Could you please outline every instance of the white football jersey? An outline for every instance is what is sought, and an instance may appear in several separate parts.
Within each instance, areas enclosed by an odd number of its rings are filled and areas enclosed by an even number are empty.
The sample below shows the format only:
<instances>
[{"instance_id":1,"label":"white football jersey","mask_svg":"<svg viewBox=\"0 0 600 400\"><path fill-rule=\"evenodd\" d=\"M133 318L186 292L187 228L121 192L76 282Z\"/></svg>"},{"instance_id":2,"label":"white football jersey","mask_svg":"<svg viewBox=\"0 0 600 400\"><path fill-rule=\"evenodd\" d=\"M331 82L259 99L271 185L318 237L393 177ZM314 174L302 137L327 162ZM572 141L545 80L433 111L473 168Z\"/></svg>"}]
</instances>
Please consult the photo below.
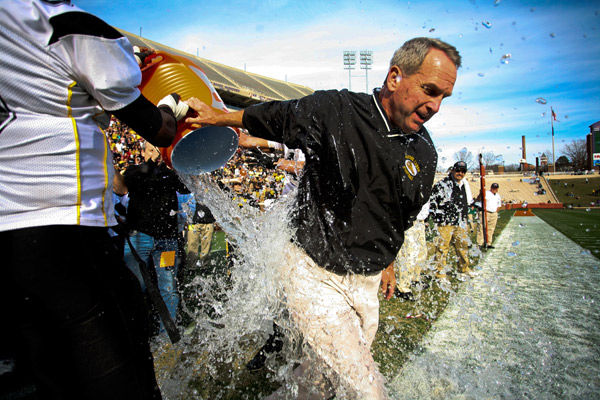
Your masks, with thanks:
<instances>
[{"instance_id":1,"label":"white football jersey","mask_svg":"<svg viewBox=\"0 0 600 400\"><path fill-rule=\"evenodd\" d=\"M115 224L111 192L113 175L112 156L100 124L106 112L121 109L138 98L141 74L129 42L115 30L99 19L70 4L46 2L41 0L0 0L0 231L55 224L97 226L110 226Z\"/></svg>"}]
</instances>

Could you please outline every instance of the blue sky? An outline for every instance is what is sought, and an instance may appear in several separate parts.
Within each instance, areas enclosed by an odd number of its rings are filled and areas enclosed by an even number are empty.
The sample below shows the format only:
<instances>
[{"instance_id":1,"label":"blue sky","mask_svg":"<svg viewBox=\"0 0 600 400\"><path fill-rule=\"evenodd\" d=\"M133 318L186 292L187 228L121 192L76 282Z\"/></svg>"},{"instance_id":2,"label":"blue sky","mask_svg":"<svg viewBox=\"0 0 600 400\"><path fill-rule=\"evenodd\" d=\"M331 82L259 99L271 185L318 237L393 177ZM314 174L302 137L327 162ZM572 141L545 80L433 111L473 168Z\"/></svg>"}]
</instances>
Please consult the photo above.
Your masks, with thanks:
<instances>
[{"instance_id":1,"label":"blue sky","mask_svg":"<svg viewBox=\"0 0 600 400\"><path fill-rule=\"evenodd\" d=\"M588 126L600 119L600 1L526 1L504 0L404 1L379 0L363 1L290 1L286 0L208 1L126 1L84 0L74 3L104 19L112 25L136 34L142 29L142 36L211 60L259 74L309 86L314 89L348 88L348 71L343 69L342 55L344 50L373 50L374 65L368 76L369 92L385 78L392 53L406 40L418 36L436 37L455 45L464 57L453 96L445 100L440 111L426 125L432 135L444 166L452 163L454 153L465 146L476 155L485 150L501 154L508 165L521 159L521 135L527 136L527 162L535 163L535 157L551 148L550 105L554 108L560 122L555 122L555 149L558 157L564 144L576 139L584 139L589 130ZM366 91L364 70L355 69L351 82L353 91ZM510 55L507 63L500 62L504 55ZM546 105L535 101L539 98L545 99Z\"/></svg>"}]
</instances>

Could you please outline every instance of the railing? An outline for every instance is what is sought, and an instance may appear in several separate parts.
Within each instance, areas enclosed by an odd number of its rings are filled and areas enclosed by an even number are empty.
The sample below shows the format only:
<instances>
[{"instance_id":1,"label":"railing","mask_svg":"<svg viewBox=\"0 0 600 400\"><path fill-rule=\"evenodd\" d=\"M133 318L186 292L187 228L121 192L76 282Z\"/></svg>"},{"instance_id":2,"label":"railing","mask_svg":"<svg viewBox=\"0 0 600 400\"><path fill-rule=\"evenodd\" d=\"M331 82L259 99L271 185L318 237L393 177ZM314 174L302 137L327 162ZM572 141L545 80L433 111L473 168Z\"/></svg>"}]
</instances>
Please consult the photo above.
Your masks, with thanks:
<instances>
[{"instance_id":1,"label":"railing","mask_svg":"<svg viewBox=\"0 0 600 400\"><path fill-rule=\"evenodd\" d=\"M557 196L553 190L549 182L543 174L540 178L542 179L545 184L546 188L547 186L548 192L549 192L556 203L560 203L560 202Z\"/></svg>"}]
</instances>

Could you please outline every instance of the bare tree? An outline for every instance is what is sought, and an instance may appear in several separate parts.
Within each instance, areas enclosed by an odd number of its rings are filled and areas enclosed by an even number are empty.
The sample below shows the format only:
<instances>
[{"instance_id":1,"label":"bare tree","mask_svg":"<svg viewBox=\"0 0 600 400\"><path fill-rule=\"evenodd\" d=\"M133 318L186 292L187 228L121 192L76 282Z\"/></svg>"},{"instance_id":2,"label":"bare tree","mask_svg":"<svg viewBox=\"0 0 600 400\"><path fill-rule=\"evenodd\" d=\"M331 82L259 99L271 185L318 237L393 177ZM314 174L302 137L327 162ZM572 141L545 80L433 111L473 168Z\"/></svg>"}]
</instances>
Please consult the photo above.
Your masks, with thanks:
<instances>
[{"instance_id":1,"label":"bare tree","mask_svg":"<svg viewBox=\"0 0 600 400\"><path fill-rule=\"evenodd\" d=\"M499 154L496 154L492 151L488 151L490 152L486 152L482 153L483 162L486 168L503 163L503 156Z\"/></svg>"},{"instance_id":2,"label":"bare tree","mask_svg":"<svg viewBox=\"0 0 600 400\"><path fill-rule=\"evenodd\" d=\"M575 170L582 169L586 169L587 165L587 156L586 141L582 139L578 140L574 140L571 142L564 145L561 151L566 157L570 160L571 164Z\"/></svg>"},{"instance_id":3,"label":"bare tree","mask_svg":"<svg viewBox=\"0 0 600 400\"><path fill-rule=\"evenodd\" d=\"M456 152L455 152L453 156L455 161L464 161L467 165L467 169L472 169L474 166L474 160L472 152L470 151L465 147L462 148L462 149Z\"/></svg>"}]
</instances>

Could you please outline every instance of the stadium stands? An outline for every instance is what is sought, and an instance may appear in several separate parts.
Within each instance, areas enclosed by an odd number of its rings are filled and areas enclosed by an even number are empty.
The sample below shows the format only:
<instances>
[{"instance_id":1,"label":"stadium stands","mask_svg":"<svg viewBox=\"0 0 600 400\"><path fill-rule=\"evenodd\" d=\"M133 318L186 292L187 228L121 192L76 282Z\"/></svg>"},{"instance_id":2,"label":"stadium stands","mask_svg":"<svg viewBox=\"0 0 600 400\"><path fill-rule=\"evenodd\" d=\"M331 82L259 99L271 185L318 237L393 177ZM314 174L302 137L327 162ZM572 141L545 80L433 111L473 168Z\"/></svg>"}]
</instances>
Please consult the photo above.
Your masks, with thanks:
<instances>
[{"instance_id":1,"label":"stadium stands","mask_svg":"<svg viewBox=\"0 0 600 400\"><path fill-rule=\"evenodd\" d=\"M188 58L201 67L227 106L232 106L238 108L243 108L256 103L273 100L287 100L301 97L310 94L314 91L307 87L248 72L189 54L128 32L117 28L134 46L145 47L170 52Z\"/></svg>"},{"instance_id":2,"label":"stadium stands","mask_svg":"<svg viewBox=\"0 0 600 400\"><path fill-rule=\"evenodd\" d=\"M490 185L495 182L499 184L499 193L504 203L521 203L525 202L530 204L541 203L547 203L556 204L558 201L549 186L546 180L542 178L537 181L535 176L526 176L522 174L508 174L504 175L494 175L486 176L486 188L489 189ZM480 178L470 173L466 176L474 197L476 197L480 190ZM446 174L436 174L436 181L446 176ZM545 193L541 194L543 189Z\"/></svg>"}]
</instances>

